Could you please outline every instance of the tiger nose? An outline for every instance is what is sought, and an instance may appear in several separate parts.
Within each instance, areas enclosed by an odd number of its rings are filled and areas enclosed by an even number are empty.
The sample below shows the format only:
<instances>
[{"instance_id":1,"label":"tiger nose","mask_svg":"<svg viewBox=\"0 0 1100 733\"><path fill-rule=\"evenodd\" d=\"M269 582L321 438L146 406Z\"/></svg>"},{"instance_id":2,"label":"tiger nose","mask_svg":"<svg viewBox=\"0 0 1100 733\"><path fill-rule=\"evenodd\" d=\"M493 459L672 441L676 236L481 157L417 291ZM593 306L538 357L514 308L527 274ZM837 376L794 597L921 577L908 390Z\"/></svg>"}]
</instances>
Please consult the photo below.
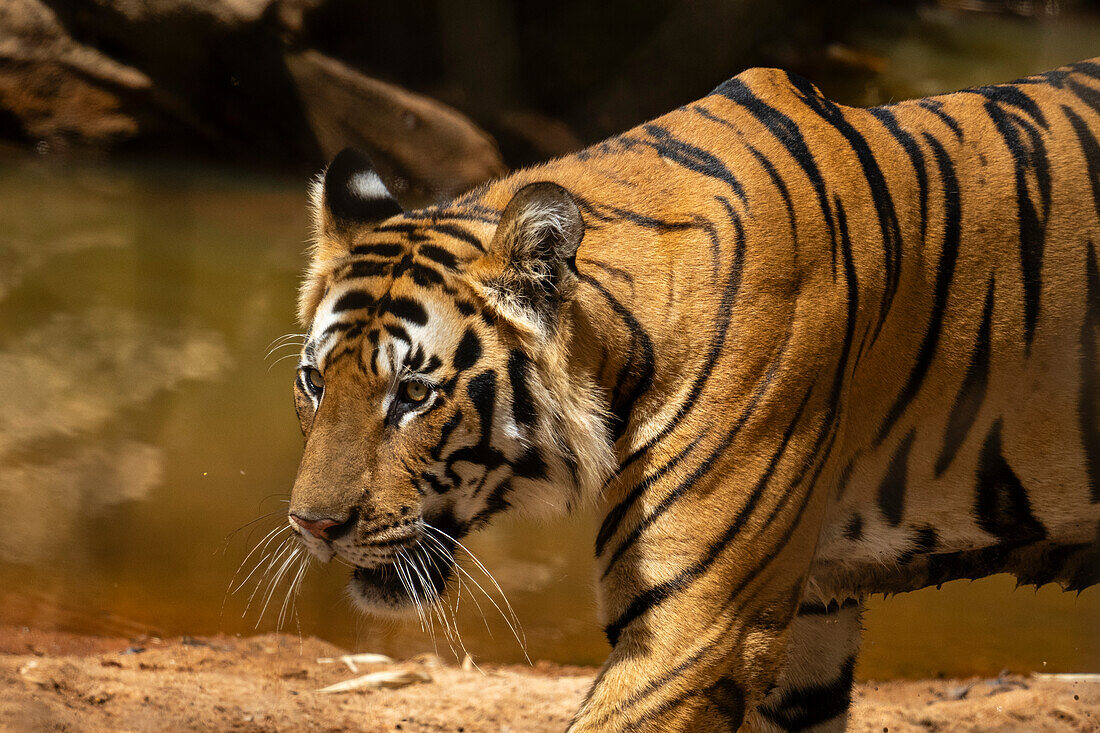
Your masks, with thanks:
<instances>
[{"instance_id":1,"label":"tiger nose","mask_svg":"<svg viewBox=\"0 0 1100 733\"><path fill-rule=\"evenodd\" d=\"M347 519L341 520L330 517L324 517L312 519L296 514L291 513L289 517L296 525L318 539L327 540L335 539L351 522Z\"/></svg>"}]
</instances>

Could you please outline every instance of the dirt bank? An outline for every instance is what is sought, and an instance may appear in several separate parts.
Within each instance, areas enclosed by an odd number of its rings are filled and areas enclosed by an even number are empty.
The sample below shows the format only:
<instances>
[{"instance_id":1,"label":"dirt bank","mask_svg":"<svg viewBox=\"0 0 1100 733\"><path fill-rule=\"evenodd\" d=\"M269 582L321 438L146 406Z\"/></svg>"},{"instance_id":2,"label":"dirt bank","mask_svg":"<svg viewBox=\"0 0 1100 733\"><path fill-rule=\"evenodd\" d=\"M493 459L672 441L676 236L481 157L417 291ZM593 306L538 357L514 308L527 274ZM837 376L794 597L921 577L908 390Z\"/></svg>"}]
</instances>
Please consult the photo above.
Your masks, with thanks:
<instances>
[{"instance_id":1,"label":"dirt bank","mask_svg":"<svg viewBox=\"0 0 1100 733\"><path fill-rule=\"evenodd\" d=\"M19 627L0 627L0 730L131 731L194 730L271 731L562 731L594 674L592 669L538 663L532 667L488 666L478 669L441 665L432 657L392 663L357 663L355 673L342 661L317 662L319 658L337 658L345 652L322 641L289 636L109 639L43 632ZM997 680L926 680L860 684L850 731L899 733L906 731L1094 731L1100 728L1100 681L1010 676ZM321 688L377 671L419 680L403 687L322 693Z\"/></svg>"}]
</instances>

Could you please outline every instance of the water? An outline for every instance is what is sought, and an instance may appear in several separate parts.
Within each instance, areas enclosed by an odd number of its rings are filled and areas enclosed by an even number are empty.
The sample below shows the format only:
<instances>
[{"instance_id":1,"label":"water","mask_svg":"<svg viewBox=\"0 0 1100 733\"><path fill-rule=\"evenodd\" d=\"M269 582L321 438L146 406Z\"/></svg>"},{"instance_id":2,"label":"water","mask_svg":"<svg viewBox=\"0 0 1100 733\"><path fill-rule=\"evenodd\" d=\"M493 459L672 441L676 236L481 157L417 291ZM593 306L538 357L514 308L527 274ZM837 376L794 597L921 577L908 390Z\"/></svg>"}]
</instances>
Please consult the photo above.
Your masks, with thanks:
<instances>
[{"instance_id":1,"label":"water","mask_svg":"<svg viewBox=\"0 0 1100 733\"><path fill-rule=\"evenodd\" d=\"M272 340L294 330L295 298L307 231L304 184L158 166L139 168L58 167L35 159L0 164L0 517L0 622L106 634L246 633L276 629L288 583L275 587L263 616L266 584L248 604L258 573L236 593L227 592L246 555L268 531L281 525L301 446L290 394L294 359L264 358ZM871 602L859 674L864 677L988 674L1009 670L1097 671L1100 667L1100 589L1073 596L1053 589L1012 591L1013 581L1004 576ZM582 516L545 526L505 521L469 543L502 585L522 622L530 657L582 664L599 664L608 649L594 621L592 544L597 518ZM976 30L981 61L974 69L972 45L959 44L956 28L932 18L898 42L887 44L888 25L867 29L865 43L889 56L888 71L871 82L841 75L820 86L848 102L869 103L1012 76L1088 55L1087 44L1100 51L1095 24L1054 33L1042 23L1028 32L999 18ZM343 595L346 569L313 567L283 617L282 630L324 637L346 647L404 655L433 649L432 639L413 624L381 622L353 614ZM483 623L472 594L465 593L457 617L466 647L481 661L520 661L524 655L502 618L484 596L478 598L488 623ZM242 581L259 557L254 555L236 576ZM449 643L437 633L437 649L449 655Z\"/></svg>"}]
</instances>

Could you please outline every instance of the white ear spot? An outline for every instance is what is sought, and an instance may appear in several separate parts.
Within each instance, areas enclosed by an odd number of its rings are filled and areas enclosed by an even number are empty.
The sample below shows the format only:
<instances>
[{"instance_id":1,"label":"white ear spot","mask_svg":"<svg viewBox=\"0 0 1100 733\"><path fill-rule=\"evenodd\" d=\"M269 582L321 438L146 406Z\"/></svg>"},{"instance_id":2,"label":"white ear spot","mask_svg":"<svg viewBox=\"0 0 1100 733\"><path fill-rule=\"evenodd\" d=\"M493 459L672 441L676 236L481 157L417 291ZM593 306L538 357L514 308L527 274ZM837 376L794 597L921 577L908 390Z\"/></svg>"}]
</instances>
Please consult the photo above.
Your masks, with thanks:
<instances>
[{"instance_id":1,"label":"white ear spot","mask_svg":"<svg viewBox=\"0 0 1100 733\"><path fill-rule=\"evenodd\" d=\"M391 195L379 176L373 171L364 171L353 174L348 180L347 186L350 193L360 199L371 200L391 198Z\"/></svg>"}]
</instances>

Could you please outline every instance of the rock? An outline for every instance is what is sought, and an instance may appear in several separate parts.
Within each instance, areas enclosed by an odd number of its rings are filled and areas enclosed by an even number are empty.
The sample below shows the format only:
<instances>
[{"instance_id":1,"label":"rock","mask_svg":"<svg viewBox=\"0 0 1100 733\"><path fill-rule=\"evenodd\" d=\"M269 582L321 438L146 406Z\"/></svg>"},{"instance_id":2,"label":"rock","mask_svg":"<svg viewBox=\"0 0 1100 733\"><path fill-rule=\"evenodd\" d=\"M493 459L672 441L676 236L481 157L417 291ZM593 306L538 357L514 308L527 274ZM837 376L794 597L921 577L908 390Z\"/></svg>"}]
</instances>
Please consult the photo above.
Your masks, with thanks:
<instances>
[{"instance_id":1,"label":"rock","mask_svg":"<svg viewBox=\"0 0 1100 733\"><path fill-rule=\"evenodd\" d=\"M83 45L70 38L54 12L35 0L10 0L0 5L0 119L0 132L7 132L8 136L33 142L45 142L53 149L61 149L74 142L83 145L108 147L135 136L141 127L139 119L147 113L145 101L150 92L151 80L139 71L113 61L94 49Z\"/></svg>"},{"instance_id":2,"label":"rock","mask_svg":"<svg viewBox=\"0 0 1100 733\"><path fill-rule=\"evenodd\" d=\"M423 96L366 76L335 60L313 51L287 55L286 61L316 139L328 158L347 145L363 147L371 153L377 167L398 196L405 194L432 199L446 199L484 181L502 175L507 170L492 139L458 111Z\"/></svg>"},{"instance_id":3,"label":"rock","mask_svg":"<svg viewBox=\"0 0 1100 733\"><path fill-rule=\"evenodd\" d=\"M108 154L138 152L174 153L304 173L316 172L335 152L347 145L364 146L378 158L379 167L414 196L426 200L449 196L506 171L494 141L462 114L428 98L372 78L304 45L309 15L333 0L88 0L80 4L46 0L3 0L0 4L0 136L47 154L89 151Z\"/></svg>"}]
</instances>

